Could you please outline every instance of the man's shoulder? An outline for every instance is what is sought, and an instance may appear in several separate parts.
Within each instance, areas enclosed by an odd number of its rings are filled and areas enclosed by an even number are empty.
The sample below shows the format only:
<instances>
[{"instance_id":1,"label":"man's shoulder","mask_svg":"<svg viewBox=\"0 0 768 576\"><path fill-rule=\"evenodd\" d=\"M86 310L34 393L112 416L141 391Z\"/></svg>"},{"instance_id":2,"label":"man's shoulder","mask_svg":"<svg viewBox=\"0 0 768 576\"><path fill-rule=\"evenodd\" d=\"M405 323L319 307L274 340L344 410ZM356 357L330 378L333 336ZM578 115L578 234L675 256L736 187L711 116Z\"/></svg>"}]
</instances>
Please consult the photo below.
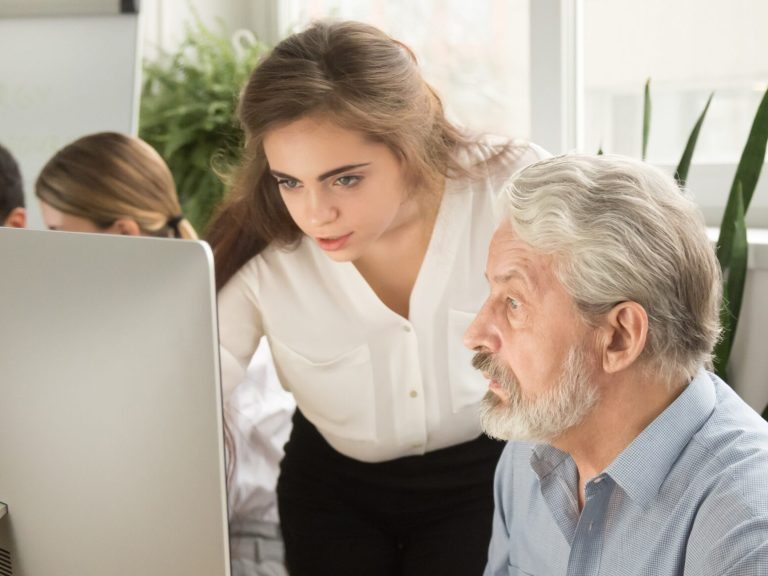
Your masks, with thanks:
<instances>
[{"instance_id":1,"label":"man's shoulder","mask_svg":"<svg viewBox=\"0 0 768 576\"><path fill-rule=\"evenodd\" d=\"M737 395L735 391L718 378L713 376L716 396L715 406L709 418L693 437L692 442L699 446L706 454L708 460L715 460L724 471L745 470L764 470L768 479L768 425L766 421Z\"/></svg>"},{"instance_id":2,"label":"man's shoulder","mask_svg":"<svg viewBox=\"0 0 768 576\"><path fill-rule=\"evenodd\" d=\"M712 416L692 440L692 447L699 452L699 470L690 481L700 494L691 526L687 547L686 573L707 574L761 574L765 572L741 571L761 566L768 566L768 424L745 404L734 392L722 384L723 389L717 389L717 402Z\"/></svg>"},{"instance_id":3,"label":"man's shoulder","mask_svg":"<svg viewBox=\"0 0 768 576\"><path fill-rule=\"evenodd\" d=\"M716 399L715 407L710 417L692 439L688 456L696 459L696 475L688 478L692 486L697 484L702 496L697 507L697 513L691 532L692 544L699 541L704 547L713 546L737 532L757 534L768 543L768 423L745 403L734 391L717 378L715 383Z\"/></svg>"}]
</instances>

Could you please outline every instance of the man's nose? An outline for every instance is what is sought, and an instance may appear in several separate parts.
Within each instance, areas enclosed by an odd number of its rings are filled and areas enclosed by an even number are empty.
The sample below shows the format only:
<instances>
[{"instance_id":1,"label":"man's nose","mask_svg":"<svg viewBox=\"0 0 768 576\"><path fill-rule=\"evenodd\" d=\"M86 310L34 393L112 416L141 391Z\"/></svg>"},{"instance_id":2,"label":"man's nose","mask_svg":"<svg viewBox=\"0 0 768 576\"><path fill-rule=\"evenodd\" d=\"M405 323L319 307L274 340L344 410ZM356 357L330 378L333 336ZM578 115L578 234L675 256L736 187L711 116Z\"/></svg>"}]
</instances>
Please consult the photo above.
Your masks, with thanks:
<instances>
[{"instance_id":1,"label":"man's nose","mask_svg":"<svg viewBox=\"0 0 768 576\"><path fill-rule=\"evenodd\" d=\"M500 347L500 339L496 328L494 322L492 306L487 300L467 329L464 335L464 345L468 348L475 351L485 351L493 353L497 352Z\"/></svg>"}]
</instances>

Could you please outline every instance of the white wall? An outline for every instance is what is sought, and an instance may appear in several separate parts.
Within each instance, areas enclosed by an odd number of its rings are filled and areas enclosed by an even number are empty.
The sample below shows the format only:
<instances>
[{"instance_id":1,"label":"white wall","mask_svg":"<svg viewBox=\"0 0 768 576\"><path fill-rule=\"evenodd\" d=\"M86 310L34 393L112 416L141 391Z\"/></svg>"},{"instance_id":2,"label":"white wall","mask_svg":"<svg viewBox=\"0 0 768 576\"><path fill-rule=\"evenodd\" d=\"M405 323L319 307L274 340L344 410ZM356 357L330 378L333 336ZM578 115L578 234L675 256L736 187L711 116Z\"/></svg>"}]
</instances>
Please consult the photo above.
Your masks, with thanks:
<instances>
[{"instance_id":1,"label":"white wall","mask_svg":"<svg viewBox=\"0 0 768 576\"><path fill-rule=\"evenodd\" d=\"M144 55L150 58L154 57L158 50L174 51L184 36L185 25L193 21L196 14L207 27L218 30L220 25L228 35L241 28L251 29L261 40L273 45L279 38L277 20L278 5L274 0L142 0L141 11Z\"/></svg>"},{"instance_id":2,"label":"white wall","mask_svg":"<svg viewBox=\"0 0 768 576\"><path fill-rule=\"evenodd\" d=\"M730 382L748 404L761 413L768 404L768 354L765 347L768 342L768 304L765 299L768 294L768 230L750 230L747 281L729 369Z\"/></svg>"},{"instance_id":3,"label":"white wall","mask_svg":"<svg viewBox=\"0 0 768 576\"><path fill-rule=\"evenodd\" d=\"M0 139L17 159L23 176L30 227L41 227L42 223L33 191L34 182L41 168L57 150L84 134L108 130L135 133L137 122L139 60L137 56L138 24L136 15L91 16L93 15L0 18Z\"/></svg>"}]
</instances>

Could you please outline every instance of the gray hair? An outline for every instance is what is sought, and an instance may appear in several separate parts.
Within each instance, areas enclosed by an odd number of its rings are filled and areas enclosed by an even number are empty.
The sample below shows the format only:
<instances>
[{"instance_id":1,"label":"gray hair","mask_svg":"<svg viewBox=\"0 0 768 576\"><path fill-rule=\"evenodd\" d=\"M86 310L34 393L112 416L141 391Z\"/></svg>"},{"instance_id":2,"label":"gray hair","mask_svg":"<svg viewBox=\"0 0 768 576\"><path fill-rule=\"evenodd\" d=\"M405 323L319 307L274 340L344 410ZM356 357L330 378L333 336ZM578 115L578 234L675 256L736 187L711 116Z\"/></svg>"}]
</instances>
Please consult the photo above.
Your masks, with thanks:
<instances>
[{"instance_id":1,"label":"gray hair","mask_svg":"<svg viewBox=\"0 0 768 576\"><path fill-rule=\"evenodd\" d=\"M653 370L670 383L679 378L692 379L701 364L710 364L712 351L720 333L721 271L713 249L708 239L700 210L686 193L680 190L673 179L649 164L619 156L566 155L538 162L522 170L510 180L499 199L499 212L509 220L517 236L538 251L555 256L555 274L573 299L586 321L593 324L620 302L633 301L641 305L648 315L649 325L646 346L641 356Z\"/></svg>"}]
</instances>

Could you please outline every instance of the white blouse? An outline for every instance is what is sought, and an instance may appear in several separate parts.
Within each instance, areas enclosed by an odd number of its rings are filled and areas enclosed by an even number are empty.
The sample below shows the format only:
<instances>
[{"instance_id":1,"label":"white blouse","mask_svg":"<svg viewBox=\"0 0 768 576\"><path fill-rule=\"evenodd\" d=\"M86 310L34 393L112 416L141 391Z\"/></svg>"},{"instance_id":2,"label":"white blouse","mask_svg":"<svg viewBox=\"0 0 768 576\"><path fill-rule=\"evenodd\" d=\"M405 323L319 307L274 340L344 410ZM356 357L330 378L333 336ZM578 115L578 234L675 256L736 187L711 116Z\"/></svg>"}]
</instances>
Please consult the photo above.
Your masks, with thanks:
<instances>
[{"instance_id":1,"label":"white blouse","mask_svg":"<svg viewBox=\"0 0 768 576\"><path fill-rule=\"evenodd\" d=\"M540 147L529 145L522 149L516 160L497 164L478 180L448 181L430 242L410 298L410 318L404 318L385 306L351 262L333 262L314 242L304 239L293 250L271 246L246 263L219 293L219 319L224 397L227 402L244 380L244 373L263 334L268 339L281 384L293 393L298 407L337 451L360 461L375 462L419 454L469 441L481 433L477 406L488 385L471 364L472 352L463 347L463 334L488 293L484 272L488 246L495 227L493 201L507 179L520 168L547 155ZM472 164L489 156L495 149L490 145L478 146Z\"/></svg>"}]
</instances>

